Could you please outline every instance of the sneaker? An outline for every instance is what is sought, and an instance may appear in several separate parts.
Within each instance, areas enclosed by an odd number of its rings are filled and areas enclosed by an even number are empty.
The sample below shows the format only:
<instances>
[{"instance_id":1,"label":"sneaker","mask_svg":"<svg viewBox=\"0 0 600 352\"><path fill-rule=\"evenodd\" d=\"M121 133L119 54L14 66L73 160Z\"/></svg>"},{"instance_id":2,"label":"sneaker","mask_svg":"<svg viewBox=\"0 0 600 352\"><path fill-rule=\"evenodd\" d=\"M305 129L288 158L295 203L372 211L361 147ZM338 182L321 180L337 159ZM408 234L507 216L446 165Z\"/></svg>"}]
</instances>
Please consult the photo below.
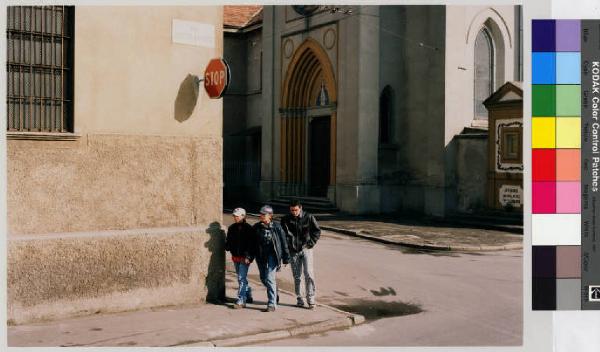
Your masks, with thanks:
<instances>
[{"instance_id":1,"label":"sneaker","mask_svg":"<svg viewBox=\"0 0 600 352\"><path fill-rule=\"evenodd\" d=\"M297 302L296 306L299 307L304 307L305 303L303 299L299 298L297 301Z\"/></svg>"},{"instance_id":2,"label":"sneaker","mask_svg":"<svg viewBox=\"0 0 600 352\"><path fill-rule=\"evenodd\" d=\"M236 303L233 305L233 309L238 309L245 308L246 305L243 303Z\"/></svg>"},{"instance_id":3,"label":"sneaker","mask_svg":"<svg viewBox=\"0 0 600 352\"><path fill-rule=\"evenodd\" d=\"M276 310L275 306L270 306L272 305L268 306L267 307L265 311L266 312L274 312Z\"/></svg>"},{"instance_id":4,"label":"sneaker","mask_svg":"<svg viewBox=\"0 0 600 352\"><path fill-rule=\"evenodd\" d=\"M316 304L314 303L309 303L308 308L310 309L314 309L316 308Z\"/></svg>"}]
</instances>

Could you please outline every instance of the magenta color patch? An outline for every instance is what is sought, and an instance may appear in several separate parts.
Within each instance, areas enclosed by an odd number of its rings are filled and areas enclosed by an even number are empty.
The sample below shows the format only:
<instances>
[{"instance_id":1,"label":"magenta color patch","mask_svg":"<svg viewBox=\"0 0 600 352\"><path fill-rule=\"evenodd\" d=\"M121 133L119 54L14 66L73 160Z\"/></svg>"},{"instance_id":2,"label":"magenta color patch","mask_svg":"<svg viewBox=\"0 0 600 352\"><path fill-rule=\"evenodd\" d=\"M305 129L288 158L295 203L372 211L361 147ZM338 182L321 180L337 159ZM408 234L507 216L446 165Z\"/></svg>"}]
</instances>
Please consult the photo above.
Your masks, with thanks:
<instances>
[{"instance_id":1,"label":"magenta color patch","mask_svg":"<svg viewBox=\"0 0 600 352\"><path fill-rule=\"evenodd\" d=\"M556 213L556 182L533 182L532 195L532 212L535 214L552 214Z\"/></svg>"},{"instance_id":2,"label":"magenta color patch","mask_svg":"<svg viewBox=\"0 0 600 352\"><path fill-rule=\"evenodd\" d=\"M580 213L581 205L580 182L557 182L556 189L556 213Z\"/></svg>"}]
</instances>

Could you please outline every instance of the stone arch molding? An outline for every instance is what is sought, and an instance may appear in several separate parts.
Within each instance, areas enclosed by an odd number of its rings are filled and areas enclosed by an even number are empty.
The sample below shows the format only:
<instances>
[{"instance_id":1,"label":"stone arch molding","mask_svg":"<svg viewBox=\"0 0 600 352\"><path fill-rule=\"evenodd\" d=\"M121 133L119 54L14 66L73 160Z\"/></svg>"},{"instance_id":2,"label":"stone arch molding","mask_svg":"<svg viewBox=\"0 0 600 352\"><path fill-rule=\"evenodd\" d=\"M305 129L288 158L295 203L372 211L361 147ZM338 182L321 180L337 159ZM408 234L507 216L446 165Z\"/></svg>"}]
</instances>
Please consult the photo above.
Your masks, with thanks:
<instances>
[{"instance_id":1,"label":"stone arch molding","mask_svg":"<svg viewBox=\"0 0 600 352\"><path fill-rule=\"evenodd\" d=\"M497 27L495 28L490 28L493 32L494 39L501 39L503 43L508 43L509 48L513 48L513 42L511 32L503 17L498 12L498 11L490 7L481 11L474 17L469 26L466 36L466 44L473 48L474 46L475 38L481 29L485 27Z\"/></svg>"},{"instance_id":2,"label":"stone arch molding","mask_svg":"<svg viewBox=\"0 0 600 352\"><path fill-rule=\"evenodd\" d=\"M474 17L470 24L466 34L467 54L469 66L474 69L474 51L475 41L479 32L484 28L487 29L492 38L494 51L494 67L495 71L494 80L494 85L495 89L503 85L509 76L508 74L512 68L511 62L512 58L510 54L513 48L513 35L505 20L496 9L490 7L482 10Z\"/></svg>"},{"instance_id":3,"label":"stone arch molding","mask_svg":"<svg viewBox=\"0 0 600 352\"><path fill-rule=\"evenodd\" d=\"M312 38L307 38L296 50L288 65L283 84L283 90L281 100L281 107L306 107L311 106L311 98L314 94L314 85L320 83L315 81L318 77L322 77L331 103L337 102L337 87L332 65L328 55L318 42Z\"/></svg>"}]
</instances>

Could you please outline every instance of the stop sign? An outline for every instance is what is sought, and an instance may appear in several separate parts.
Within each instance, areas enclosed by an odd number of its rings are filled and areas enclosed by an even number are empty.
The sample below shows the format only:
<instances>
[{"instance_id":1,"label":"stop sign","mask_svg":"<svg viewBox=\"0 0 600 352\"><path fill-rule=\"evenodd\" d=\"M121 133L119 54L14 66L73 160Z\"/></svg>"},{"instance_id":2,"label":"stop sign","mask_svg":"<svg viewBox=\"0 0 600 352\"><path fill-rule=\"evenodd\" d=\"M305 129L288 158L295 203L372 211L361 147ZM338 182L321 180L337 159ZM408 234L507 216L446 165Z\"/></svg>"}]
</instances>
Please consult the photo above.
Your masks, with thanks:
<instances>
[{"instance_id":1,"label":"stop sign","mask_svg":"<svg viewBox=\"0 0 600 352\"><path fill-rule=\"evenodd\" d=\"M216 58L211 60L208 64L205 70L204 75L204 87L210 98L216 99L222 97L228 86L230 81L230 72L228 64L224 60L220 58Z\"/></svg>"}]
</instances>

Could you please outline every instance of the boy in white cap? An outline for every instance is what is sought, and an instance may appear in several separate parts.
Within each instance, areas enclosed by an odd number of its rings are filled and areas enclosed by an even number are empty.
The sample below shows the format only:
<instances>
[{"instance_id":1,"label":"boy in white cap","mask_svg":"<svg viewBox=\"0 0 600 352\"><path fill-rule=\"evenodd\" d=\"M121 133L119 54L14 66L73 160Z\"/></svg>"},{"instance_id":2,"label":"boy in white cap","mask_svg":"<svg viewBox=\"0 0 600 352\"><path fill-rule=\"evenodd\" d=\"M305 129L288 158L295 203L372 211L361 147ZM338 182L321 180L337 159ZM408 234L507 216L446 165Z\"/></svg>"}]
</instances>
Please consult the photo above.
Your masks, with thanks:
<instances>
[{"instance_id":1,"label":"boy in white cap","mask_svg":"<svg viewBox=\"0 0 600 352\"><path fill-rule=\"evenodd\" d=\"M230 225L227 231L226 244L225 249L231 252L232 260L234 264L238 280L239 287L237 300L233 307L236 309L245 307L246 303L252 303L253 299L247 277L248 270L254 256L253 250L255 246L254 243L254 231L251 225L246 222L246 211L242 208L236 208L233 212L234 223Z\"/></svg>"}]
</instances>

